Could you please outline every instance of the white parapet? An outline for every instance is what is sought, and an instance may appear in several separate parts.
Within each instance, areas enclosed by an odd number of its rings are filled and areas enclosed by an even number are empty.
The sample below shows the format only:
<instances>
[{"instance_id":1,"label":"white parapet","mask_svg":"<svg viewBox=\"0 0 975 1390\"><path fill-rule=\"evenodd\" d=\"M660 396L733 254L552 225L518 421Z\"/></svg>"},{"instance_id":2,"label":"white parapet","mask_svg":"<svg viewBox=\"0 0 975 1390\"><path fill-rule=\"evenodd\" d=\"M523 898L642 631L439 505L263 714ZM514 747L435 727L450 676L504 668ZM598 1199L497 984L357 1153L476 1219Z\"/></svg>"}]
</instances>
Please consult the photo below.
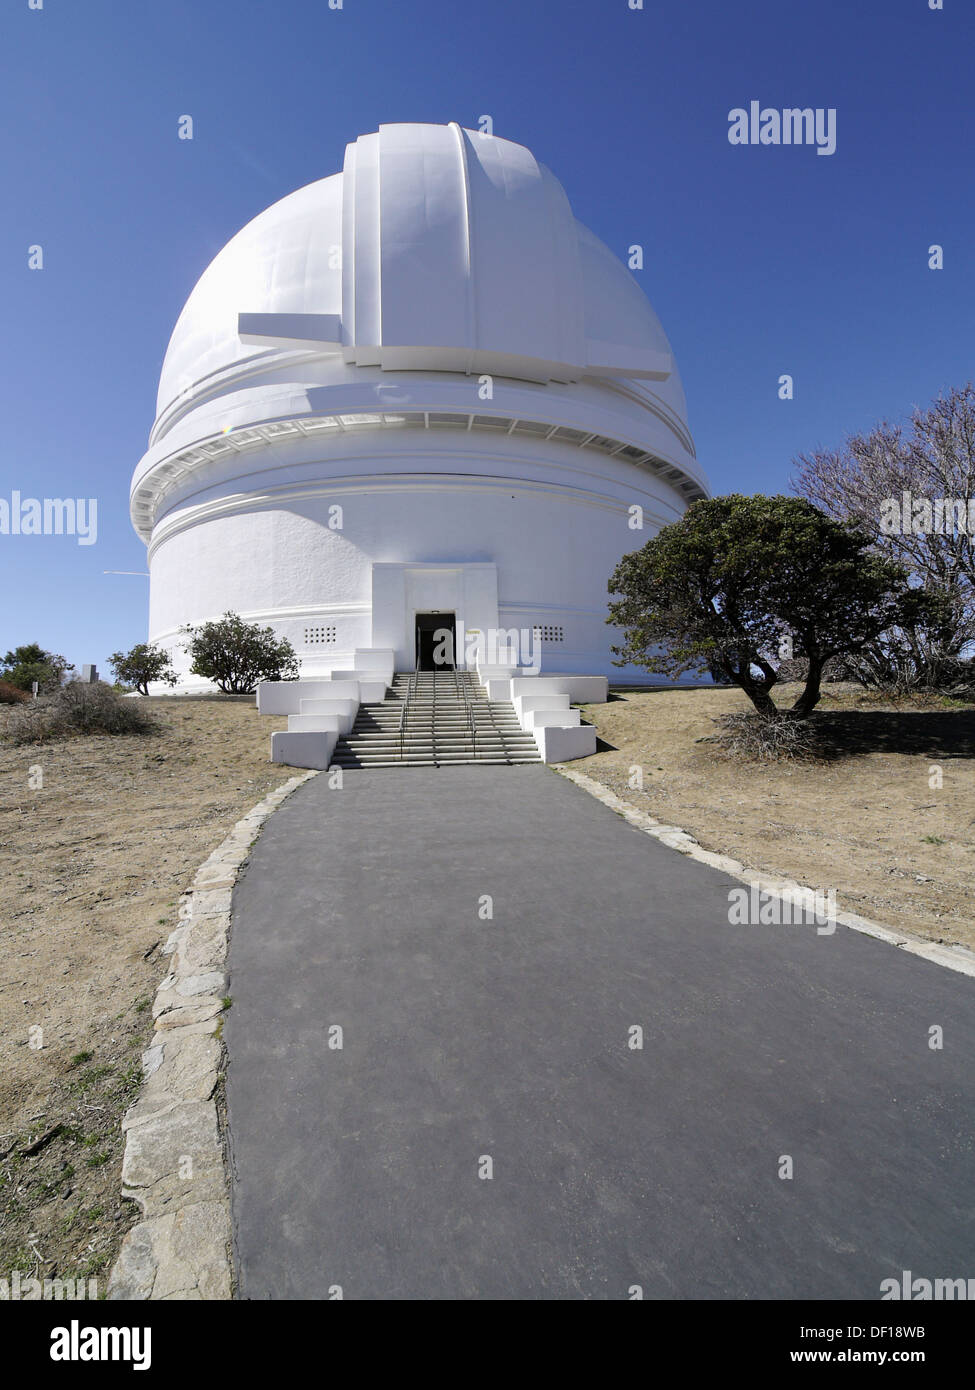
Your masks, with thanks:
<instances>
[{"instance_id":1,"label":"white parapet","mask_svg":"<svg viewBox=\"0 0 975 1390\"><path fill-rule=\"evenodd\" d=\"M345 717L337 714L306 714L288 715L288 732L326 732L340 735L347 732Z\"/></svg>"},{"instance_id":2,"label":"white parapet","mask_svg":"<svg viewBox=\"0 0 975 1390\"><path fill-rule=\"evenodd\" d=\"M328 768L339 736L336 732L281 731L271 734L271 758L273 762L296 767L323 770Z\"/></svg>"},{"instance_id":3,"label":"white parapet","mask_svg":"<svg viewBox=\"0 0 975 1390\"><path fill-rule=\"evenodd\" d=\"M565 708L561 709L539 708L526 711L520 722L523 729L530 731L545 727L555 727L568 728L580 726L581 717L578 709Z\"/></svg>"},{"instance_id":4,"label":"white parapet","mask_svg":"<svg viewBox=\"0 0 975 1390\"><path fill-rule=\"evenodd\" d=\"M496 702L508 702L511 698L511 679L507 677L490 677L482 682L489 701Z\"/></svg>"},{"instance_id":5,"label":"white parapet","mask_svg":"<svg viewBox=\"0 0 975 1390\"><path fill-rule=\"evenodd\" d=\"M608 676L570 674L561 674L513 677L510 682L510 694L507 698L514 700L518 695L535 694L568 694L571 703L605 703L608 693Z\"/></svg>"},{"instance_id":6,"label":"white parapet","mask_svg":"<svg viewBox=\"0 0 975 1390\"><path fill-rule=\"evenodd\" d=\"M485 664L478 662L476 666L477 679L482 686L487 685L490 680L509 680L519 673L520 669L517 665Z\"/></svg>"},{"instance_id":7,"label":"white parapet","mask_svg":"<svg viewBox=\"0 0 975 1390\"><path fill-rule=\"evenodd\" d=\"M279 681L265 681L258 684L257 697L258 712L263 715L300 714L302 700L316 697L354 700L358 703L364 697L361 692L359 680L355 679L337 681L330 679Z\"/></svg>"},{"instance_id":8,"label":"white parapet","mask_svg":"<svg viewBox=\"0 0 975 1390\"><path fill-rule=\"evenodd\" d=\"M566 728L549 726L535 728L534 735L543 763L553 763L568 761L589 756L596 752L596 728L591 725L582 724L576 727Z\"/></svg>"},{"instance_id":9,"label":"white parapet","mask_svg":"<svg viewBox=\"0 0 975 1390\"><path fill-rule=\"evenodd\" d=\"M344 699L314 697L299 699L300 715L337 715L341 718L340 732L345 733L351 731L359 706L358 700L348 698Z\"/></svg>"},{"instance_id":10,"label":"white parapet","mask_svg":"<svg viewBox=\"0 0 975 1390\"><path fill-rule=\"evenodd\" d=\"M380 702L384 699L391 676L387 679L382 672L365 672L352 669L332 671L333 683L355 682L359 688L359 697L362 703Z\"/></svg>"},{"instance_id":11,"label":"white parapet","mask_svg":"<svg viewBox=\"0 0 975 1390\"><path fill-rule=\"evenodd\" d=\"M561 709L568 710L570 703L568 694L534 694L529 694L516 696L512 702L516 713L521 722L523 715L531 711L542 709L551 710ZM526 727L522 721L522 728Z\"/></svg>"}]
</instances>

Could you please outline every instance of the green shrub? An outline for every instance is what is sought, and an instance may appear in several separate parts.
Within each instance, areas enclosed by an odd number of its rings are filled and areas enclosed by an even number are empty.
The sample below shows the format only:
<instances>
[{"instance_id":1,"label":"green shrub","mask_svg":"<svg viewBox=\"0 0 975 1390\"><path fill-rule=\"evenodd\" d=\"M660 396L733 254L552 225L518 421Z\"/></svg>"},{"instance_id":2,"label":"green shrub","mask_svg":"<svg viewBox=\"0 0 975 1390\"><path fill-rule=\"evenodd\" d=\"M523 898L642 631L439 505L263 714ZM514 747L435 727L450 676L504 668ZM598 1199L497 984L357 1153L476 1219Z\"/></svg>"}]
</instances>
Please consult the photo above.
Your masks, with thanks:
<instances>
[{"instance_id":1,"label":"green shrub","mask_svg":"<svg viewBox=\"0 0 975 1390\"><path fill-rule=\"evenodd\" d=\"M177 678L167 653L149 644L138 644L126 653L116 652L109 659L118 685L137 689L142 695L148 695L149 682L162 682L171 686L176 684Z\"/></svg>"},{"instance_id":2,"label":"green shrub","mask_svg":"<svg viewBox=\"0 0 975 1390\"><path fill-rule=\"evenodd\" d=\"M2 660L2 674L6 682L26 692L31 692L33 682L37 683L42 694L55 691L63 685L68 676L76 668L61 655L49 652L36 643L22 645L6 653Z\"/></svg>"},{"instance_id":3,"label":"green shrub","mask_svg":"<svg viewBox=\"0 0 975 1390\"><path fill-rule=\"evenodd\" d=\"M262 680L296 680L300 665L293 648L287 639L277 637L272 627L246 623L237 613L227 612L220 620L207 622L198 627L184 626L192 673L214 681L224 693L251 694Z\"/></svg>"}]
</instances>

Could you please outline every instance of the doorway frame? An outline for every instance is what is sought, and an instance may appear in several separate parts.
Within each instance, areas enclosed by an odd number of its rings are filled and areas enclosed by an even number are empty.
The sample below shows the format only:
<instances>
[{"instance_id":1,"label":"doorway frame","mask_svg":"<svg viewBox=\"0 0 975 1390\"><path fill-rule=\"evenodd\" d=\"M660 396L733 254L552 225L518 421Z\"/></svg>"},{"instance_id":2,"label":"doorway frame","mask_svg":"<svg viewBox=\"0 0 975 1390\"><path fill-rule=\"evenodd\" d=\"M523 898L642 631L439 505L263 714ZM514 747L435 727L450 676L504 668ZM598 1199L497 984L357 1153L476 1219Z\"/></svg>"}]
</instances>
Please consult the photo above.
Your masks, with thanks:
<instances>
[{"instance_id":1,"label":"doorway frame","mask_svg":"<svg viewBox=\"0 0 975 1390\"><path fill-rule=\"evenodd\" d=\"M414 671L431 670L457 670L457 609L419 609L413 611L414 649ZM449 624L452 634L452 662L450 666L424 668L420 664L420 618L433 618L447 620L441 624L445 629ZM436 627L427 630L435 631Z\"/></svg>"}]
</instances>

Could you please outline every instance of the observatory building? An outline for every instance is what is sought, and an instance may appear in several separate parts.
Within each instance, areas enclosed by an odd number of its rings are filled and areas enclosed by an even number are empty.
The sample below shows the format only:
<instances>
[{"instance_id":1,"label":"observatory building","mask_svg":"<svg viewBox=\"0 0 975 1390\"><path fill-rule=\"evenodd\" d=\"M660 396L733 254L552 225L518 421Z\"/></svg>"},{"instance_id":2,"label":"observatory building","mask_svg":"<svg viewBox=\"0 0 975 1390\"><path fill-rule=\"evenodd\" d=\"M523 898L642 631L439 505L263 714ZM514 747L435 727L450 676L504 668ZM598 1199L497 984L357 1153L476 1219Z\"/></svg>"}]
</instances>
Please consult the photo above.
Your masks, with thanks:
<instances>
[{"instance_id":1,"label":"observatory building","mask_svg":"<svg viewBox=\"0 0 975 1390\"><path fill-rule=\"evenodd\" d=\"M612 665L607 580L618 560L708 492L687 425L684 395L667 337L636 280L612 251L575 218L560 182L524 146L452 125L392 124L347 145L343 170L285 196L238 232L205 270L177 321L162 368L155 425L131 484L132 521L147 545L151 582L149 641L169 650L184 689L206 684L189 675L181 628L233 611L291 640L306 678L325 676L369 650L391 653L392 670L406 672L432 664L434 632L453 634L453 662L463 670L492 631L519 632L533 648L518 660L541 671L647 680L646 673Z\"/></svg>"}]
</instances>

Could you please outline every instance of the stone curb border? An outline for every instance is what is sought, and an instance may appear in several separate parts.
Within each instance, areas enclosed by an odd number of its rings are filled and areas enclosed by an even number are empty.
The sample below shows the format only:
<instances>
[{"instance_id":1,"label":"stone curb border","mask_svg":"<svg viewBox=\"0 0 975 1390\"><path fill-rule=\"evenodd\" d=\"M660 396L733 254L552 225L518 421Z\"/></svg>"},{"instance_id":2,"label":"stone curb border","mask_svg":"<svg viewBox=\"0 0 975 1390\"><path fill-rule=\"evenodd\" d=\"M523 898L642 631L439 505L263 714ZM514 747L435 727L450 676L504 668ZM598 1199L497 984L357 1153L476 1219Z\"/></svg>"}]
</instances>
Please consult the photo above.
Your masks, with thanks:
<instances>
[{"instance_id":1,"label":"stone curb border","mask_svg":"<svg viewBox=\"0 0 975 1390\"><path fill-rule=\"evenodd\" d=\"M815 890L786 878L773 879L745 867L739 860L704 849L696 839L681 828L661 822L629 805L599 781L560 764L552 769L580 787L612 810L622 815L634 827L652 836L669 847L755 887L760 891L796 899L796 895L812 895ZM944 946L877 923L853 913L837 911L836 922L849 928L958 972L975 977L975 954L965 947Z\"/></svg>"},{"instance_id":2,"label":"stone curb border","mask_svg":"<svg viewBox=\"0 0 975 1390\"><path fill-rule=\"evenodd\" d=\"M224 1300L232 1298L231 1221L227 1167L217 1097L224 1064L224 1045L221 1039L233 887L264 822L291 793L318 772L310 770L283 783L250 810L196 872L191 889L180 898L179 924L161 950L171 957L170 970L158 987L152 1010L156 1032L142 1057L145 1085L121 1122L126 1138L122 1170L122 1195L139 1202L143 1218L127 1233L108 1281L108 1300Z\"/></svg>"}]
</instances>

